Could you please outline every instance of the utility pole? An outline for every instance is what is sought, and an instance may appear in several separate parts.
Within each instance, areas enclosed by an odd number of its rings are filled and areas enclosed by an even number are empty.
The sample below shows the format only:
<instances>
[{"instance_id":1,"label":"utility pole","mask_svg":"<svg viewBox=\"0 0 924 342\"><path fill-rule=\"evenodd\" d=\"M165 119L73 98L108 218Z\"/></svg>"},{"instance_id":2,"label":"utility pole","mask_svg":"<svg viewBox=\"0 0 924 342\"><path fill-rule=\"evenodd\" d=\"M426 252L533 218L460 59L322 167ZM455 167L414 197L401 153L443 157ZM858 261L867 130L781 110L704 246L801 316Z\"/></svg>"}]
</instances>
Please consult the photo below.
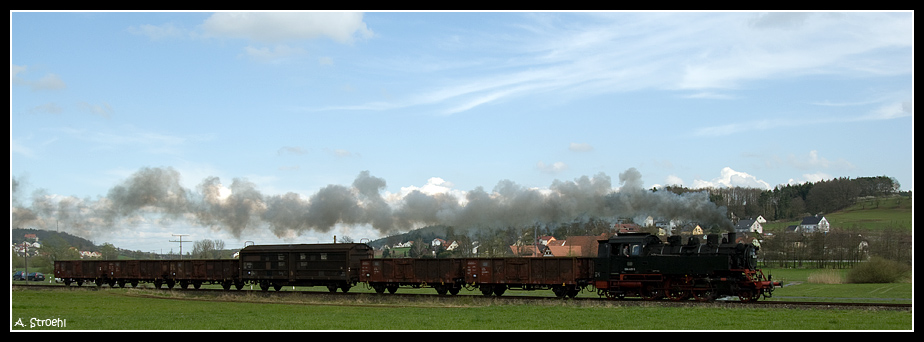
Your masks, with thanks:
<instances>
[{"instance_id":1,"label":"utility pole","mask_svg":"<svg viewBox=\"0 0 924 342\"><path fill-rule=\"evenodd\" d=\"M179 251L180 255L180 259L184 258L183 257L182 250L182 243L185 242L190 242L188 241L183 241L182 238L183 236L187 236L190 234L172 234L172 236L178 236L179 238L179 240L172 240L169 242L179 242L180 244L180 249Z\"/></svg>"}]
</instances>

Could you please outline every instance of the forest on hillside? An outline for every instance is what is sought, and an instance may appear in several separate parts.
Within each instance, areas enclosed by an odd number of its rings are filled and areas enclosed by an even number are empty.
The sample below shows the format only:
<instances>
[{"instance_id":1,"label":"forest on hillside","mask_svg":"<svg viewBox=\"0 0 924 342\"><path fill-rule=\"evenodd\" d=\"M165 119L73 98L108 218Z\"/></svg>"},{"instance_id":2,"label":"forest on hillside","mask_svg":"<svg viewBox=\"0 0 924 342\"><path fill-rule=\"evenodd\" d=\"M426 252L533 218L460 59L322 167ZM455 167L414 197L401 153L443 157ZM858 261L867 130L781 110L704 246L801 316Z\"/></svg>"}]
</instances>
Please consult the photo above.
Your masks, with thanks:
<instances>
[{"instance_id":1,"label":"forest on hillside","mask_svg":"<svg viewBox=\"0 0 924 342\"><path fill-rule=\"evenodd\" d=\"M717 205L727 207L730 219L763 217L769 221L802 219L802 217L833 212L847 208L855 204L858 200L866 198L878 198L896 195L911 198L911 192L899 193L900 185L895 178L884 176L875 177L843 178L796 184L779 185L771 190L753 188L731 187L696 189L674 186L667 186L659 190L654 189L651 191L669 191L679 194L687 192L696 192L707 191L710 195L710 200Z\"/></svg>"}]
</instances>

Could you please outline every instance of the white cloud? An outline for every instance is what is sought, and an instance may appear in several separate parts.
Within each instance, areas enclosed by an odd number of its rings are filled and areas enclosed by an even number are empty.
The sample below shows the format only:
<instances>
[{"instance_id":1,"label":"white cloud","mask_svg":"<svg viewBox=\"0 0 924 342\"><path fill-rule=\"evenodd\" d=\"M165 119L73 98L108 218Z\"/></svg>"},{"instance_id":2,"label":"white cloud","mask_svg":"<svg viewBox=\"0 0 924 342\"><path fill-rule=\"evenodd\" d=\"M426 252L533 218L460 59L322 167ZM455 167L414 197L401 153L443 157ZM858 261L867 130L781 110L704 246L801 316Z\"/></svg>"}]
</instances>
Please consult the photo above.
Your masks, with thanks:
<instances>
[{"instance_id":1,"label":"white cloud","mask_svg":"<svg viewBox=\"0 0 924 342\"><path fill-rule=\"evenodd\" d=\"M65 82L57 75L53 73L49 73L37 80L30 80L24 79L21 75L27 72L28 67L17 65L11 65L10 71L11 83L13 85L19 85L29 87L32 91L49 90L58 90L65 89L67 86Z\"/></svg>"},{"instance_id":2,"label":"white cloud","mask_svg":"<svg viewBox=\"0 0 924 342\"><path fill-rule=\"evenodd\" d=\"M576 152L586 152L591 151L595 148L589 144L583 143L570 143L569 148L569 150Z\"/></svg>"},{"instance_id":3,"label":"white cloud","mask_svg":"<svg viewBox=\"0 0 924 342\"><path fill-rule=\"evenodd\" d=\"M363 14L354 12L257 12L237 13L224 12L214 14L204 21L201 27L208 36L236 38L241 38L263 43L275 43L286 41L312 39L319 37L326 37L341 43L351 43L357 38L369 38L374 34L363 21Z\"/></svg>"},{"instance_id":4,"label":"white cloud","mask_svg":"<svg viewBox=\"0 0 924 342\"><path fill-rule=\"evenodd\" d=\"M790 165L799 169L816 169L820 168L825 169L831 169L846 170L853 169L854 165L843 159L832 161L820 156L817 150L811 150L807 156L799 157L792 155L789 156L788 162Z\"/></svg>"},{"instance_id":5,"label":"white cloud","mask_svg":"<svg viewBox=\"0 0 924 342\"><path fill-rule=\"evenodd\" d=\"M679 177L674 175L670 175L666 177L665 181L665 185L683 185L683 180Z\"/></svg>"},{"instance_id":6,"label":"white cloud","mask_svg":"<svg viewBox=\"0 0 924 342\"><path fill-rule=\"evenodd\" d=\"M256 47L248 46L244 48L244 53L251 59L263 62L277 62L283 59L294 57L296 57L307 54L306 50L299 48L295 48L284 45L277 45L271 48L267 47Z\"/></svg>"},{"instance_id":7,"label":"white cloud","mask_svg":"<svg viewBox=\"0 0 924 342\"><path fill-rule=\"evenodd\" d=\"M540 171L549 173L554 174L564 171L568 168L567 164L560 162L555 162L551 164L546 164L540 160L536 166Z\"/></svg>"},{"instance_id":8,"label":"white cloud","mask_svg":"<svg viewBox=\"0 0 924 342\"><path fill-rule=\"evenodd\" d=\"M742 187L768 189L774 188L768 183L744 172L735 171L729 167L726 167L722 169L720 176L709 181L703 180L694 180L692 188L696 189L712 187Z\"/></svg>"},{"instance_id":9,"label":"white cloud","mask_svg":"<svg viewBox=\"0 0 924 342\"><path fill-rule=\"evenodd\" d=\"M147 36L150 40L160 40L170 38L181 37L185 35L185 31L171 23L164 23L166 24L158 25L144 24L137 26L132 26L128 28L129 33Z\"/></svg>"}]
</instances>

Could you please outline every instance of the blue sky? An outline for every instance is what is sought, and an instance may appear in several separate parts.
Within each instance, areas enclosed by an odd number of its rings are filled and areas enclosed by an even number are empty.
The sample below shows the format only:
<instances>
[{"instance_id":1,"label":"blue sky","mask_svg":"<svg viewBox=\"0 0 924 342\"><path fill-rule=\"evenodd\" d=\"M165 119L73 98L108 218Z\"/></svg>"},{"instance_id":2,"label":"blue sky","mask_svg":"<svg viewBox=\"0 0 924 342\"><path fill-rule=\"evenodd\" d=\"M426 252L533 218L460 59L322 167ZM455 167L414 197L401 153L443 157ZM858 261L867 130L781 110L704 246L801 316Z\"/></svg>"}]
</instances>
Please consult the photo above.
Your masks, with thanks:
<instances>
[{"instance_id":1,"label":"blue sky","mask_svg":"<svg viewBox=\"0 0 924 342\"><path fill-rule=\"evenodd\" d=\"M474 190L496 193L501 182L544 192L555 184L607 179L613 191L622 187L620 174L637 171L642 189L660 185L773 187L777 185L842 177L887 176L897 178L903 190L913 190L913 12L562 12L371 12L367 13L187 12L11 12L10 159L14 206L30 209L37 217L25 226L66 230L132 250L177 250L171 234L190 234L183 239L222 239L231 247L243 242L329 242L334 234L358 239L380 237L382 230L344 222L329 229L267 229L258 222L229 230L216 208L209 219L166 215L164 207L142 208L102 224L92 212L111 205L112 190L141 178L144 171L161 171L189 193L203 195L206 182L227 197L235 179L239 194L252 191L266 204L250 214L264 215L269 197L290 194L302 205L331 184L348 188L359 201L383 200L394 207L413 189L429 195L443 193L463 198ZM356 186L360 179L374 181L375 193L364 198Z\"/></svg>"}]
</instances>

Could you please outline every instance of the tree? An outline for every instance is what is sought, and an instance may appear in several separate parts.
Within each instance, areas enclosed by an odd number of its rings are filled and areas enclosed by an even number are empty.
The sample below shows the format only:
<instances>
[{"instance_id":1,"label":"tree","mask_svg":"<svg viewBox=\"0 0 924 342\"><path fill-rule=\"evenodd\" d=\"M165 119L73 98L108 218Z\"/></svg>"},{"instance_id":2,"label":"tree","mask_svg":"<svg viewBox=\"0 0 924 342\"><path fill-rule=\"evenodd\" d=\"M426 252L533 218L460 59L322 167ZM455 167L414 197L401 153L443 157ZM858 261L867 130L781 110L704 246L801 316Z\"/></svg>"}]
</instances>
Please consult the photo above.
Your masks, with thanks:
<instances>
[{"instance_id":1,"label":"tree","mask_svg":"<svg viewBox=\"0 0 924 342\"><path fill-rule=\"evenodd\" d=\"M100 252L103 260L113 260L118 259L119 253L117 248L112 244L107 242L100 246Z\"/></svg>"},{"instance_id":2,"label":"tree","mask_svg":"<svg viewBox=\"0 0 924 342\"><path fill-rule=\"evenodd\" d=\"M205 240L196 241L194 244L193 250L191 254L194 258L205 259L217 259L221 258L221 252L225 247L225 243L221 240L215 240L203 239Z\"/></svg>"}]
</instances>

